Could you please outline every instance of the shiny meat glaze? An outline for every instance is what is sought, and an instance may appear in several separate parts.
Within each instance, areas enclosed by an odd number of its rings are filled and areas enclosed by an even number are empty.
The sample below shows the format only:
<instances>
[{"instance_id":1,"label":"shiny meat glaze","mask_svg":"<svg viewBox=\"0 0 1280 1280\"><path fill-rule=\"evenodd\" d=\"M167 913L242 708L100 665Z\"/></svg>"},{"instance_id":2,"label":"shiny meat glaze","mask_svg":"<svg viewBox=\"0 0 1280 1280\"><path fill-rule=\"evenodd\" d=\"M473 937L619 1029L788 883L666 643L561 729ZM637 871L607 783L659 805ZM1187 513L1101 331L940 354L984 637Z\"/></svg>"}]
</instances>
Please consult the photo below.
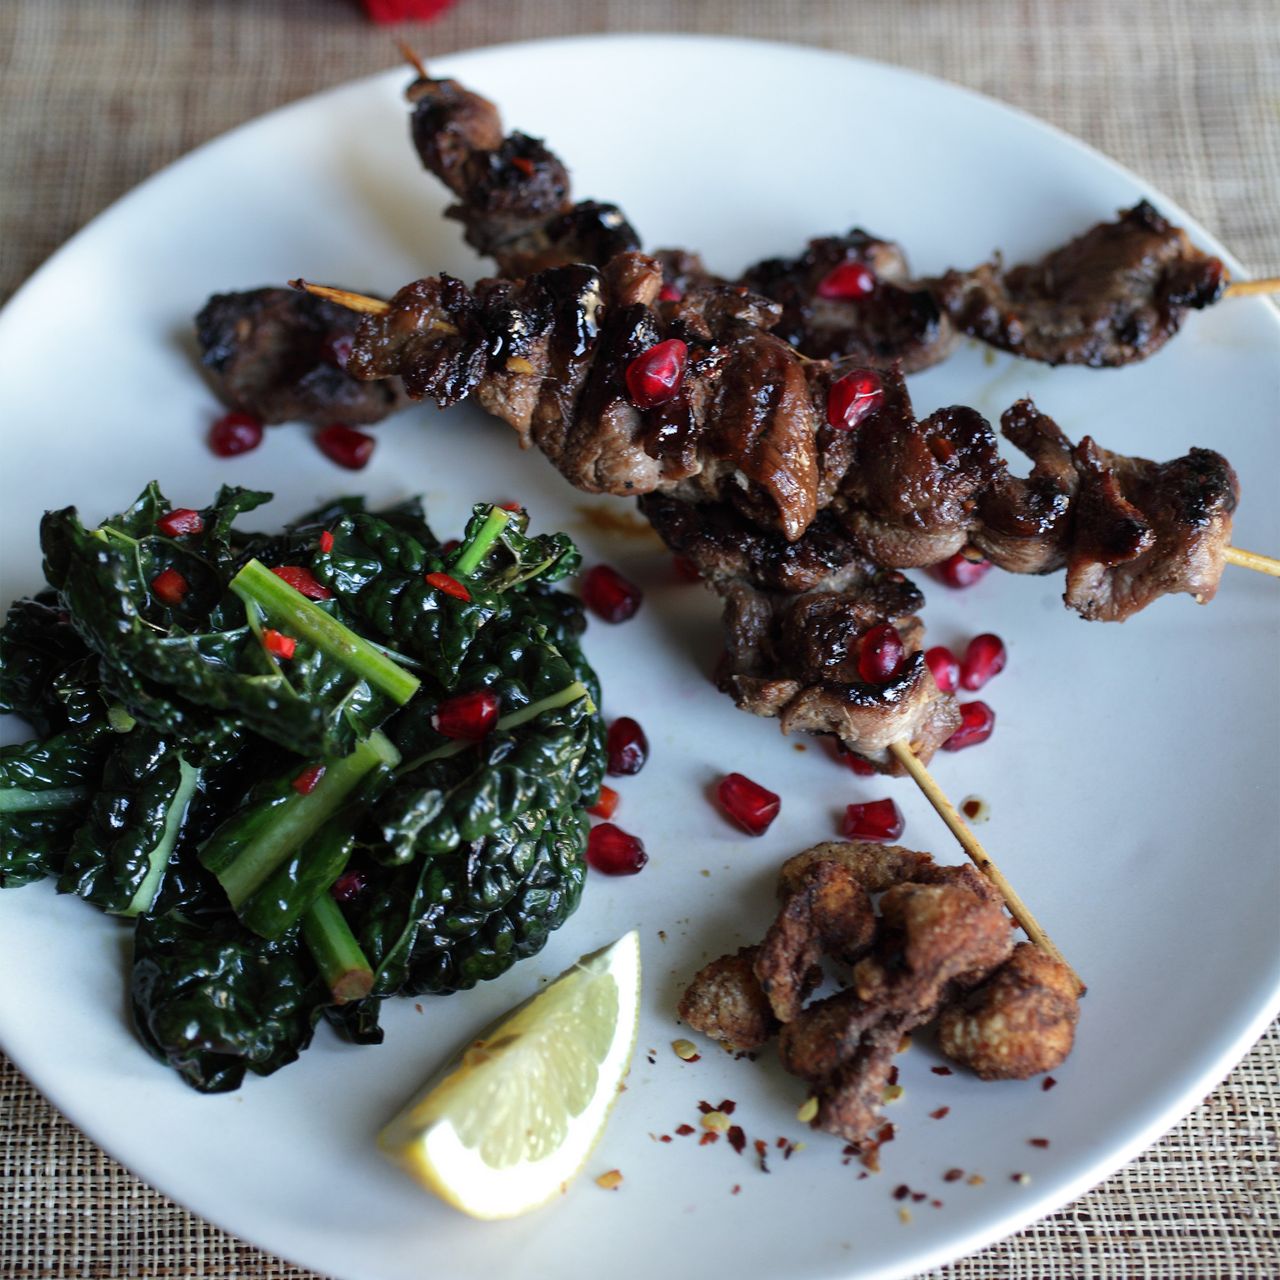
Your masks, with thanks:
<instances>
[{"instance_id":1,"label":"shiny meat glaze","mask_svg":"<svg viewBox=\"0 0 1280 1280\"><path fill-rule=\"evenodd\" d=\"M1099 224L1037 262L1004 270L998 259L967 272L951 271L929 284L957 329L1003 350L1052 365L1120 366L1148 358L1178 331L1188 310L1206 308L1221 297L1228 279L1222 261L1195 248L1184 231L1170 223L1144 200L1112 222Z\"/></svg>"}]
</instances>

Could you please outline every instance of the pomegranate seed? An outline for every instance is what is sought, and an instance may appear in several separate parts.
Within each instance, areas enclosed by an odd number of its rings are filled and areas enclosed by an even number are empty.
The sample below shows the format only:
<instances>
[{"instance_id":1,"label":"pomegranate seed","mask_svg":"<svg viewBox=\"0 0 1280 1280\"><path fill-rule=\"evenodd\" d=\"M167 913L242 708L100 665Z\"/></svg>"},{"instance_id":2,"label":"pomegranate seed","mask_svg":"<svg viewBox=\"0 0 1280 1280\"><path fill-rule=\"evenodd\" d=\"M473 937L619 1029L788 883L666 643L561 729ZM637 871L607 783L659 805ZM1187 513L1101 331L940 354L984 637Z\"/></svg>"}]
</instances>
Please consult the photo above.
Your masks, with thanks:
<instances>
[{"instance_id":1,"label":"pomegranate seed","mask_svg":"<svg viewBox=\"0 0 1280 1280\"><path fill-rule=\"evenodd\" d=\"M673 567L676 575L681 581L690 582L701 582L701 574L694 562L686 556L676 555L673 559Z\"/></svg>"},{"instance_id":2,"label":"pomegranate seed","mask_svg":"<svg viewBox=\"0 0 1280 1280\"><path fill-rule=\"evenodd\" d=\"M589 833L586 857L588 864L602 873L612 875L630 875L638 873L649 860L641 840L609 822L603 822L594 826Z\"/></svg>"},{"instance_id":3,"label":"pomegranate seed","mask_svg":"<svg viewBox=\"0 0 1280 1280\"><path fill-rule=\"evenodd\" d=\"M226 414L212 425L208 439L211 450L219 457L231 457L251 451L261 444L264 429L261 421L253 415L237 411Z\"/></svg>"},{"instance_id":4,"label":"pomegranate seed","mask_svg":"<svg viewBox=\"0 0 1280 1280\"><path fill-rule=\"evenodd\" d=\"M861 637L858 659L858 669L861 679L869 683L884 683L892 679L901 669L905 656L905 649L898 631L890 624L884 623L871 628Z\"/></svg>"},{"instance_id":5,"label":"pomegranate seed","mask_svg":"<svg viewBox=\"0 0 1280 1280\"><path fill-rule=\"evenodd\" d=\"M607 773L613 776L634 775L641 771L648 758L649 744L642 728L635 720L629 717L619 717L610 724L606 738L607 760Z\"/></svg>"},{"instance_id":6,"label":"pomegranate seed","mask_svg":"<svg viewBox=\"0 0 1280 1280\"><path fill-rule=\"evenodd\" d=\"M658 295L658 300L668 302L681 300L683 296L682 291L673 284L663 284Z\"/></svg>"},{"instance_id":7,"label":"pomegranate seed","mask_svg":"<svg viewBox=\"0 0 1280 1280\"><path fill-rule=\"evenodd\" d=\"M817 286L817 292L820 297L828 299L849 300L861 298L873 292L876 283L875 276L865 264L854 261L848 261L838 265L820 280Z\"/></svg>"},{"instance_id":8,"label":"pomegranate seed","mask_svg":"<svg viewBox=\"0 0 1280 1280\"><path fill-rule=\"evenodd\" d=\"M178 606L183 600L191 587L188 580L176 570L170 567L164 570L151 581L151 591L164 603L171 606Z\"/></svg>"},{"instance_id":9,"label":"pomegranate seed","mask_svg":"<svg viewBox=\"0 0 1280 1280\"><path fill-rule=\"evenodd\" d=\"M204 528L203 518L199 512L193 509L179 508L171 511L157 521L157 529L169 538L201 533Z\"/></svg>"},{"instance_id":10,"label":"pomegranate seed","mask_svg":"<svg viewBox=\"0 0 1280 1280\"><path fill-rule=\"evenodd\" d=\"M518 513L523 510L522 504L518 502L509 502L500 504L500 509L513 513Z\"/></svg>"},{"instance_id":11,"label":"pomegranate seed","mask_svg":"<svg viewBox=\"0 0 1280 1280\"><path fill-rule=\"evenodd\" d=\"M262 635L263 644L267 651L283 659L292 659L295 653L297 645L296 639L273 629L264 628Z\"/></svg>"},{"instance_id":12,"label":"pomegranate seed","mask_svg":"<svg viewBox=\"0 0 1280 1280\"><path fill-rule=\"evenodd\" d=\"M456 538L450 538L443 543L441 547L441 555L449 555L461 545L461 541Z\"/></svg>"},{"instance_id":13,"label":"pomegranate seed","mask_svg":"<svg viewBox=\"0 0 1280 1280\"><path fill-rule=\"evenodd\" d=\"M727 815L749 834L755 836L763 835L778 814L780 807L780 797L736 771L725 776L717 786L717 796Z\"/></svg>"},{"instance_id":14,"label":"pomegranate seed","mask_svg":"<svg viewBox=\"0 0 1280 1280\"><path fill-rule=\"evenodd\" d=\"M497 721L499 708L499 698L487 688L451 697L438 705L431 718L432 727L439 733L449 738L470 741L479 741L487 735Z\"/></svg>"},{"instance_id":15,"label":"pomegranate seed","mask_svg":"<svg viewBox=\"0 0 1280 1280\"><path fill-rule=\"evenodd\" d=\"M943 749L950 751L957 751L986 741L992 734L995 722L995 712L983 701L973 701L960 706L962 721L960 726L943 745Z\"/></svg>"},{"instance_id":16,"label":"pomegranate seed","mask_svg":"<svg viewBox=\"0 0 1280 1280\"><path fill-rule=\"evenodd\" d=\"M292 786L297 793L304 796L309 795L317 786L326 772L326 766L322 763L318 763L309 766L293 779Z\"/></svg>"},{"instance_id":17,"label":"pomegranate seed","mask_svg":"<svg viewBox=\"0 0 1280 1280\"><path fill-rule=\"evenodd\" d=\"M345 904L354 900L362 894L367 886L367 880L365 874L360 871L348 871L339 877L330 888L331 895L337 902Z\"/></svg>"},{"instance_id":18,"label":"pomegranate seed","mask_svg":"<svg viewBox=\"0 0 1280 1280\"><path fill-rule=\"evenodd\" d=\"M973 585L983 578L992 567L990 562L984 559L970 560L962 551L928 569L930 576L952 588L965 588Z\"/></svg>"},{"instance_id":19,"label":"pomegranate seed","mask_svg":"<svg viewBox=\"0 0 1280 1280\"><path fill-rule=\"evenodd\" d=\"M900 838L904 828L904 818L893 799L886 799L847 806L842 829L844 836L849 839L877 843L884 843Z\"/></svg>"},{"instance_id":20,"label":"pomegranate seed","mask_svg":"<svg viewBox=\"0 0 1280 1280\"><path fill-rule=\"evenodd\" d=\"M641 409L651 408L671 400L678 394L685 375L687 359L687 344L679 339L671 339L654 345L630 362L625 373L625 380L632 403Z\"/></svg>"},{"instance_id":21,"label":"pomegranate seed","mask_svg":"<svg viewBox=\"0 0 1280 1280\"><path fill-rule=\"evenodd\" d=\"M640 588L607 565L598 565L586 572L581 583L581 592L584 602L603 620L610 623L620 623L629 619L637 612L644 596Z\"/></svg>"},{"instance_id":22,"label":"pomegranate seed","mask_svg":"<svg viewBox=\"0 0 1280 1280\"><path fill-rule=\"evenodd\" d=\"M970 691L975 691L981 688L992 678L1003 670L1007 661L1007 650L1002 640L994 634L984 633L971 640L966 650L961 668L960 682L963 688Z\"/></svg>"},{"instance_id":23,"label":"pomegranate seed","mask_svg":"<svg viewBox=\"0 0 1280 1280\"><path fill-rule=\"evenodd\" d=\"M925 661L933 675L936 685L942 692L951 693L957 690L961 670L959 661L951 650L944 646L935 646L925 651Z\"/></svg>"},{"instance_id":24,"label":"pomegranate seed","mask_svg":"<svg viewBox=\"0 0 1280 1280\"><path fill-rule=\"evenodd\" d=\"M321 345L320 352L321 359L337 368L345 370L349 358L354 345L354 336L351 332L334 331L327 335Z\"/></svg>"},{"instance_id":25,"label":"pomegranate seed","mask_svg":"<svg viewBox=\"0 0 1280 1280\"><path fill-rule=\"evenodd\" d=\"M599 798L596 803L587 810L590 815L610 820L616 811L619 800L619 795L617 791L606 785L602 785Z\"/></svg>"},{"instance_id":26,"label":"pomegranate seed","mask_svg":"<svg viewBox=\"0 0 1280 1280\"><path fill-rule=\"evenodd\" d=\"M319 582L309 570L301 566L281 566L272 568L271 572L307 598L318 601L327 600L333 598L333 592Z\"/></svg>"},{"instance_id":27,"label":"pomegranate seed","mask_svg":"<svg viewBox=\"0 0 1280 1280\"><path fill-rule=\"evenodd\" d=\"M321 552L326 554L332 551L335 543L334 535L329 531L326 530L321 533L319 541L319 547Z\"/></svg>"},{"instance_id":28,"label":"pomegranate seed","mask_svg":"<svg viewBox=\"0 0 1280 1280\"><path fill-rule=\"evenodd\" d=\"M883 382L875 371L867 369L856 369L833 382L828 393L827 408L827 422L832 428L842 431L853 430L868 416L879 408L884 398Z\"/></svg>"},{"instance_id":29,"label":"pomegranate seed","mask_svg":"<svg viewBox=\"0 0 1280 1280\"><path fill-rule=\"evenodd\" d=\"M837 756L855 775L863 777L875 776L878 771L872 763L856 753L848 751L842 743L837 743Z\"/></svg>"},{"instance_id":30,"label":"pomegranate seed","mask_svg":"<svg viewBox=\"0 0 1280 1280\"><path fill-rule=\"evenodd\" d=\"M450 575L442 572L434 572L424 576L427 584L445 594L468 603L472 597L466 586Z\"/></svg>"},{"instance_id":31,"label":"pomegranate seed","mask_svg":"<svg viewBox=\"0 0 1280 1280\"><path fill-rule=\"evenodd\" d=\"M352 470L362 470L369 461L375 445L374 437L340 423L334 423L319 430L314 438L321 451L332 461L344 468Z\"/></svg>"}]
</instances>

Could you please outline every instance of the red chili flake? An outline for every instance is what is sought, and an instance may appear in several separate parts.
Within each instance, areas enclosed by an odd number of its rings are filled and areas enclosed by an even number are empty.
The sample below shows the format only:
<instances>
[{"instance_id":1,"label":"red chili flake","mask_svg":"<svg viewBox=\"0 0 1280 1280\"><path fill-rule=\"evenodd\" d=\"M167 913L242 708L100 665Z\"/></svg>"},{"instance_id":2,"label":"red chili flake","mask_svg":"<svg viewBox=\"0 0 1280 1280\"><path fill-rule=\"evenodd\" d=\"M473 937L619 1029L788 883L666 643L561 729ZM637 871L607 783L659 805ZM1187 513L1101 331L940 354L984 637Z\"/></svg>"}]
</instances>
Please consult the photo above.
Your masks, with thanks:
<instances>
[{"instance_id":1,"label":"red chili flake","mask_svg":"<svg viewBox=\"0 0 1280 1280\"><path fill-rule=\"evenodd\" d=\"M732 1114L736 1108L736 1102L729 1099L721 1100L718 1110L726 1114Z\"/></svg>"},{"instance_id":2,"label":"red chili flake","mask_svg":"<svg viewBox=\"0 0 1280 1280\"><path fill-rule=\"evenodd\" d=\"M949 1114L950 1106L942 1106L929 1113L931 1118L938 1120L944 1118Z\"/></svg>"},{"instance_id":3,"label":"red chili flake","mask_svg":"<svg viewBox=\"0 0 1280 1280\"><path fill-rule=\"evenodd\" d=\"M299 794L305 796L310 794L320 782L326 771L326 767L322 762L309 766L293 779L292 784L294 790Z\"/></svg>"},{"instance_id":4,"label":"red chili flake","mask_svg":"<svg viewBox=\"0 0 1280 1280\"><path fill-rule=\"evenodd\" d=\"M204 519L198 510L184 508L178 508L171 511L157 521L157 529L167 537L176 537L201 533L204 528Z\"/></svg>"},{"instance_id":5,"label":"red chili flake","mask_svg":"<svg viewBox=\"0 0 1280 1280\"><path fill-rule=\"evenodd\" d=\"M932 1066L931 1069L932 1073L942 1076L949 1076L953 1074L952 1069L944 1065Z\"/></svg>"},{"instance_id":6,"label":"red chili flake","mask_svg":"<svg viewBox=\"0 0 1280 1280\"><path fill-rule=\"evenodd\" d=\"M616 811L619 800L619 792L606 785L602 785L599 798L595 805L588 808L587 812L592 815L604 819L611 819Z\"/></svg>"},{"instance_id":7,"label":"red chili flake","mask_svg":"<svg viewBox=\"0 0 1280 1280\"><path fill-rule=\"evenodd\" d=\"M784 1152L784 1160L789 1160L790 1156L796 1149L795 1143L788 1142Z\"/></svg>"},{"instance_id":8,"label":"red chili flake","mask_svg":"<svg viewBox=\"0 0 1280 1280\"><path fill-rule=\"evenodd\" d=\"M745 1148L746 1142L745 1134L741 1126L737 1125L732 1125L727 1132L727 1139L729 1143L738 1154L742 1154Z\"/></svg>"},{"instance_id":9,"label":"red chili flake","mask_svg":"<svg viewBox=\"0 0 1280 1280\"><path fill-rule=\"evenodd\" d=\"M930 1201L931 1207L938 1209L943 1208L943 1202L938 1199L934 1199Z\"/></svg>"},{"instance_id":10,"label":"red chili flake","mask_svg":"<svg viewBox=\"0 0 1280 1280\"><path fill-rule=\"evenodd\" d=\"M753 1144L759 1160L760 1168L763 1173L769 1173L767 1158L768 1147L765 1141L760 1139L756 1139Z\"/></svg>"},{"instance_id":11,"label":"red chili flake","mask_svg":"<svg viewBox=\"0 0 1280 1280\"><path fill-rule=\"evenodd\" d=\"M513 513L518 513L523 510L522 503L512 501L507 503L499 504L500 509Z\"/></svg>"},{"instance_id":12,"label":"red chili flake","mask_svg":"<svg viewBox=\"0 0 1280 1280\"><path fill-rule=\"evenodd\" d=\"M190 588L188 580L176 570L171 567L165 569L151 581L151 592L166 605L176 606L182 603Z\"/></svg>"},{"instance_id":13,"label":"red chili flake","mask_svg":"<svg viewBox=\"0 0 1280 1280\"><path fill-rule=\"evenodd\" d=\"M1051 1076L1046 1076L1042 1083L1042 1091L1050 1091L1057 1083L1056 1079Z\"/></svg>"},{"instance_id":14,"label":"red chili flake","mask_svg":"<svg viewBox=\"0 0 1280 1280\"><path fill-rule=\"evenodd\" d=\"M943 1177L945 1182L956 1182L964 1176L963 1170L959 1168L951 1168L944 1173Z\"/></svg>"},{"instance_id":15,"label":"red chili flake","mask_svg":"<svg viewBox=\"0 0 1280 1280\"><path fill-rule=\"evenodd\" d=\"M910 1193L909 1187L905 1184L900 1184L893 1190L892 1195L893 1199L900 1201L906 1199Z\"/></svg>"},{"instance_id":16,"label":"red chili flake","mask_svg":"<svg viewBox=\"0 0 1280 1280\"><path fill-rule=\"evenodd\" d=\"M781 1136L776 1139L775 1146L779 1149L783 1149L787 1146L788 1140L783 1136Z\"/></svg>"},{"instance_id":17,"label":"red chili flake","mask_svg":"<svg viewBox=\"0 0 1280 1280\"><path fill-rule=\"evenodd\" d=\"M1031 1138L1028 1143L1034 1147L1041 1149L1047 1149L1050 1145L1050 1140L1046 1138Z\"/></svg>"},{"instance_id":18,"label":"red chili flake","mask_svg":"<svg viewBox=\"0 0 1280 1280\"><path fill-rule=\"evenodd\" d=\"M889 1073L887 1082L889 1086L893 1086L897 1084L899 1080L900 1073L898 1064L892 1065Z\"/></svg>"},{"instance_id":19,"label":"red chili flake","mask_svg":"<svg viewBox=\"0 0 1280 1280\"><path fill-rule=\"evenodd\" d=\"M264 628L262 635L263 645L266 650L276 656L287 660L293 658L297 645L297 639L270 628Z\"/></svg>"},{"instance_id":20,"label":"red chili flake","mask_svg":"<svg viewBox=\"0 0 1280 1280\"><path fill-rule=\"evenodd\" d=\"M740 1184L734 1184L731 1190L731 1194L735 1195L739 1194L741 1189Z\"/></svg>"},{"instance_id":21,"label":"red chili flake","mask_svg":"<svg viewBox=\"0 0 1280 1280\"><path fill-rule=\"evenodd\" d=\"M696 1132L695 1127L686 1123L680 1125L675 1129L675 1133L681 1136L687 1136Z\"/></svg>"},{"instance_id":22,"label":"red chili flake","mask_svg":"<svg viewBox=\"0 0 1280 1280\"><path fill-rule=\"evenodd\" d=\"M659 1136L659 1141L665 1143L669 1143L673 1141L672 1137L668 1134L664 1134Z\"/></svg>"},{"instance_id":23,"label":"red chili flake","mask_svg":"<svg viewBox=\"0 0 1280 1280\"><path fill-rule=\"evenodd\" d=\"M1024 1172L1017 1172L1010 1175L1010 1181L1020 1185L1025 1185L1029 1184L1031 1180L1029 1175Z\"/></svg>"},{"instance_id":24,"label":"red chili flake","mask_svg":"<svg viewBox=\"0 0 1280 1280\"><path fill-rule=\"evenodd\" d=\"M271 572L301 594L311 600L320 601L331 599L334 593L319 582L309 570L301 566L286 565L272 568Z\"/></svg>"},{"instance_id":25,"label":"red chili flake","mask_svg":"<svg viewBox=\"0 0 1280 1280\"><path fill-rule=\"evenodd\" d=\"M718 1140L719 1134L714 1131L706 1131L700 1138L699 1145L702 1146L713 1144Z\"/></svg>"},{"instance_id":26,"label":"red chili flake","mask_svg":"<svg viewBox=\"0 0 1280 1280\"><path fill-rule=\"evenodd\" d=\"M927 1193L919 1192L912 1192L911 1195L912 1202L919 1202L924 1201L927 1197Z\"/></svg>"},{"instance_id":27,"label":"red chili flake","mask_svg":"<svg viewBox=\"0 0 1280 1280\"><path fill-rule=\"evenodd\" d=\"M704 1100L697 1103L699 1111L703 1114L708 1114L716 1109L713 1105Z\"/></svg>"},{"instance_id":28,"label":"red chili flake","mask_svg":"<svg viewBox=\"0 0 1280 1280\"><path fill-rule=\"evenodd\" d=\"M328 553L332 551L335 542L334 535L329 531L326 530L321 533L319 541L319 546L322 553Z\"/></svg>"},{"instance_id":29,"label":"red chili flake","mask_svg":"<svg viewBox=\"0 0 1280 1280\"><path fill-rule=\"evenodd\" d=\"M472 597L466 586L450 575L442 572L433 572L425 576L426 583L433 588L441 592L464 602L469 602Z\"/></svg>"},{"instance_id":30,"label":"red chili flake","mask_svg":"<svg viewBox=\"0 0 1280 1280\"><path fill-rule=\"evenodd\" d=\"M889 1122L882 1126L876 1136L877 1143L882 1144L895 1140L896 1135L896 1131L893 1123Z\"/></svg>"}]
</instances>

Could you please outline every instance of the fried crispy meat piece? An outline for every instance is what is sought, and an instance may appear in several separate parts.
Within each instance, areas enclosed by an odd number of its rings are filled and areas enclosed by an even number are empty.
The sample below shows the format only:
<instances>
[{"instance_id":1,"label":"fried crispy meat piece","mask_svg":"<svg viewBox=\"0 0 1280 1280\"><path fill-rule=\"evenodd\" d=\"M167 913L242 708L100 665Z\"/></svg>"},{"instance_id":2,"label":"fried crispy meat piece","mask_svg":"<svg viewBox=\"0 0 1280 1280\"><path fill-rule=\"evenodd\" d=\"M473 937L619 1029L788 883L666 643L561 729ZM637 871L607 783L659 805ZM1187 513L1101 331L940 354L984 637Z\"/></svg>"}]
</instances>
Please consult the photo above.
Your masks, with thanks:
<instances>
[{"instance_id":1,"label":"fried crispy meat piece","mask_svg":"<svg viewBox=\"0 0 1280 1280\"><path fill-rule=\"evenodd\" d=\"M734 1050L749 1051L760 1048L774 1033L779 1025L768 1000L754 974L754 965L759 947L743 947L736 954L723 956L711 962L697 973L681 997L678 1007L678 1015L686 1025Z\"/></svg>"},{"instance_id":2,"label":"fried crispy meat piece","mask_svg":"<svg viewBox=\"0 0 1280 1280\"><path fill-rule=\"evenodd\" d=\"M984 1080L1021 1079L1059 1067L1071 1051L1079 1012L1076 983L1066 965L1027 941L1016 945L1011 956L988 980L957 1003L944 1010L938 1022L938 1044L944 1054L972 1070Z\"/></svg>"}]
</instances>

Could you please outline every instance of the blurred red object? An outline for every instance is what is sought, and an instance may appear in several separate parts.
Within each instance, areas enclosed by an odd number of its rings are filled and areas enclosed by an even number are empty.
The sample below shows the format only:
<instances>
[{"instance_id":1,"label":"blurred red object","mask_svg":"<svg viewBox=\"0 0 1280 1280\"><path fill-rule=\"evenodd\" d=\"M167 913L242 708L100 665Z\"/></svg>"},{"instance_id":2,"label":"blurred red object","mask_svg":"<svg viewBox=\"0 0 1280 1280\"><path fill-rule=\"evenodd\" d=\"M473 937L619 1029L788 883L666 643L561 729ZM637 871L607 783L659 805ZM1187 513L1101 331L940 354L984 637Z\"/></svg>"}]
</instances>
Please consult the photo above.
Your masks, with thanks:
<instances>
[{"instance_id":1,"label":"blurred red object","mask_svg":"<svg viewBox=\"0 0 1280 1280\"><path fill-rule=\"evenodd\" d=\"M428 21L436 18L453 5L454 0L360 0L367 16L375 23L387 24L405 21Z\"/></svg>"}]
</instances>

